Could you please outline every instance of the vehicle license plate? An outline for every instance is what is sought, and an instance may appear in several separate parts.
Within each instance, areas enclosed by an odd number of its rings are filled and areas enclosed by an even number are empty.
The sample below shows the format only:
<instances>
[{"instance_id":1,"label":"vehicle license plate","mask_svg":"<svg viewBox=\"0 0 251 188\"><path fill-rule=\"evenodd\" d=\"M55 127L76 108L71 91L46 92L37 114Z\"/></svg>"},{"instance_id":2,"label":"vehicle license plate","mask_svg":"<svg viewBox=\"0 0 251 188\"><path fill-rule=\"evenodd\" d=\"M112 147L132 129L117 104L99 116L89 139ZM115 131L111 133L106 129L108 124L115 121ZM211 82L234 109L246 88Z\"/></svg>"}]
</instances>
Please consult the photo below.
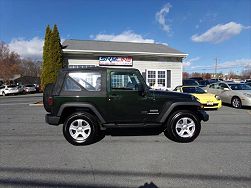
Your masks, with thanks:
<instances>
[{"instance_id":1,"label":"vehicle license plate","mask_svg":"<svg viewBox=\"0 0 251 188\"><path fill-rule=\"evenodd\" d=\"M208 101L207 104L208 105L213 105L213 102Z\"/></svg>"}]
</instances>

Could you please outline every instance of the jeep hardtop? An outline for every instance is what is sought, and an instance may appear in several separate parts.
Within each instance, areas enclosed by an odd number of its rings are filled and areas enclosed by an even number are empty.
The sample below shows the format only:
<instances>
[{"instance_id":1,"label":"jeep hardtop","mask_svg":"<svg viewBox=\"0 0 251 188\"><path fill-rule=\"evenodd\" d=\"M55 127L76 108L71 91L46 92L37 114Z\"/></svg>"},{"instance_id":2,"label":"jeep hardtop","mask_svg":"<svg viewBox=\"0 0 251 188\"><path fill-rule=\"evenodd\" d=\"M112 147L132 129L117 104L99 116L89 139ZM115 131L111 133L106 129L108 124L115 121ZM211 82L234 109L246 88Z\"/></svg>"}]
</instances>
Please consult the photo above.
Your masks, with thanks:
<instances>
[{"instance_id":1,"label":"jeep hardtop","mask_svg":"<svg viewBox=\"0 0 251 188\"><path fill-rule=\"evenodd\" d=\"M48 113L45 117L46 122L51 125L56 125L63 124L63 134L67 141L74 145L84 145L91 144L102 132L108 128L160 128L165 134L170 139L177 142L191 142L199 135L201 128L201 120L206 121L209 119L208 114L201 109L201 105L193 95L186 94L168 91L152 90L145 82L141 74L137 69L129 68L128 69L120 68L91 67L83 69L62 69L59 73L55 84L48 84L45 88L43 98L44 108Z\"/></svg>"}]
</instances>

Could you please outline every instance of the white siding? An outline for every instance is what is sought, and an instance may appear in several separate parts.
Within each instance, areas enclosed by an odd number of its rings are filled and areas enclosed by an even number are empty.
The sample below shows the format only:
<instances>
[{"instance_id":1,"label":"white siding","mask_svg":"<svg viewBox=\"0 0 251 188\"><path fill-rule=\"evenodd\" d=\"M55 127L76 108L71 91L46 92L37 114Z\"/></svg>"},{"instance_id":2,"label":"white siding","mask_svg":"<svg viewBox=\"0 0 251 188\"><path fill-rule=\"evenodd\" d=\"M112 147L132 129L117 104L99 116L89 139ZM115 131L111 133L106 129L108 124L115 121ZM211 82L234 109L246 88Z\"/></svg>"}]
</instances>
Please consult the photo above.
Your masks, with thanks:
<instances>
[{"instance_id":1,"label":"white siding","mask_svg":"<svg viewBox=\"0 0 251 188\"><path fill-rule=\"evenodd\" d=\"M99 65L99 61L97 60L91 60L77 59L68 59L68 65L93 65L98 66Z\"/></svg>"},{"instance_id":2,"label":"white siding","mask_svg":"<svg viewBox=\"0 0 251 188\"><path fill-rule=\"evenodd\" d=\"M139 69L140 72L145 72L146 69L162 69L171 70L171 88L167 88L172 90L173 89L177 86L182 84L182 63L180 62L168 62L146 61L133 61L133 68Z\"/></svg>"},{"instance_id":3,"label":"white siding","mask_svg":"<svg viewBox=\"0 0 251 188\"><path fill-rule=\"evenodd\" d=\"M177 86L182 84L182 63L180 62L172 62L154 61L133 61L133 68L139 69L139 70L141 73L146 71L148 69L160 69L171 70L171 88L167 88L172 90L173 89ZM68 65L93 65L98 66L99 64L99 59L95 60L77 59L68 59ZM121 67L124 68L128 68L126 67ZM114 65L113 68L115 68L115 67ZM116 66L118 68L120 67Z\"/></svg>"}]
</instances>

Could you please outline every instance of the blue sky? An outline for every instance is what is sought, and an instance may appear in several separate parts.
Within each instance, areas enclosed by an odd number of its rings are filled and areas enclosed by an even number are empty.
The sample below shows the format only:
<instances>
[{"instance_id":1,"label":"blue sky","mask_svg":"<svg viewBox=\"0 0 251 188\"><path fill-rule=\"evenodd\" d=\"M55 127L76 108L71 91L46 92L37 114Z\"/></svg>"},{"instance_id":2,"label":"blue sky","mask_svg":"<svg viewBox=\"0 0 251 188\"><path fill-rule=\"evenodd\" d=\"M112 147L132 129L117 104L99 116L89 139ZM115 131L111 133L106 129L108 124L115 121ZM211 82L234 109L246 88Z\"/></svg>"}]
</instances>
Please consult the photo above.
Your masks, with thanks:
<instances>
[{"instance_id":1,"label":"blue sky","mask_svg":"<svg viewBox=\"0 0 251 188\"><path fill-rule=\"evenodd\" d=\"M25 0L0 0L0 40L5 42L12 50L17 52L23 57L29 57L37 59L41 58L44 34L47 25L57 24L62 39L104 40L123 41L164 43L190 55L184 61L185 71L192 72L214 72L215 58L218 57L218 71L226 72L233 71L239 73L244 69L251 68L251 0L245 0L147 0L77 0L44 0L39 1Z\"/></svg>"}]
</instances>

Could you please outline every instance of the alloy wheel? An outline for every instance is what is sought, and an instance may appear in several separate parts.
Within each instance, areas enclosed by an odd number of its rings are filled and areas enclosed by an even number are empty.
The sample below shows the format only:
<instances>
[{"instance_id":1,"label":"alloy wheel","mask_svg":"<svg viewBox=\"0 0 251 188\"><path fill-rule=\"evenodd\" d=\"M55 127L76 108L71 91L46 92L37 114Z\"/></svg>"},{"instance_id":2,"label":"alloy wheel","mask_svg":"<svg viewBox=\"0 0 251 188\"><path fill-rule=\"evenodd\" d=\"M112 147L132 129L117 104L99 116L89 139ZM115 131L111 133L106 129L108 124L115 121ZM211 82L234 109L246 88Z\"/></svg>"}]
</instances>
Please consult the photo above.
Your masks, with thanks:
<instances>
[{"instance_id":1,"label":"alloy wheel","mask_svg":"<svg viewBox=\"0 0 251 188\"><path fill-rule=\"evenodd\" d=\"M189 138L193 136L195 132L195 123L192 119L187 117L182 117L184 118L179 119L176 124L175 127L176 132L180 137L185 138Z\"/></svg>"},{"instance_id":2,"label":"alloy wheel","mask_svg":"<svg viewBox=\"0 0 251 188\"><path fill-rule=\"evenodd\" d=\"M232 102L232 106L235 108L240 108L241 106L241 101L237 98L233 98Z\"/></svg>"},{"instance_id":3,"label":"alloy wheel","mask_svg":"<svg viewBox=\"0 0 251 188\"><path fill-rule=\"evenodd\" d=\"M78 119L74 120L70 125L69 128L69 132L72 138L73 138L78 141L83 141L85 140L90 136L91 132L91 128L90 124L86 121L82 119Z\"/></svg>"}]
</instances>

